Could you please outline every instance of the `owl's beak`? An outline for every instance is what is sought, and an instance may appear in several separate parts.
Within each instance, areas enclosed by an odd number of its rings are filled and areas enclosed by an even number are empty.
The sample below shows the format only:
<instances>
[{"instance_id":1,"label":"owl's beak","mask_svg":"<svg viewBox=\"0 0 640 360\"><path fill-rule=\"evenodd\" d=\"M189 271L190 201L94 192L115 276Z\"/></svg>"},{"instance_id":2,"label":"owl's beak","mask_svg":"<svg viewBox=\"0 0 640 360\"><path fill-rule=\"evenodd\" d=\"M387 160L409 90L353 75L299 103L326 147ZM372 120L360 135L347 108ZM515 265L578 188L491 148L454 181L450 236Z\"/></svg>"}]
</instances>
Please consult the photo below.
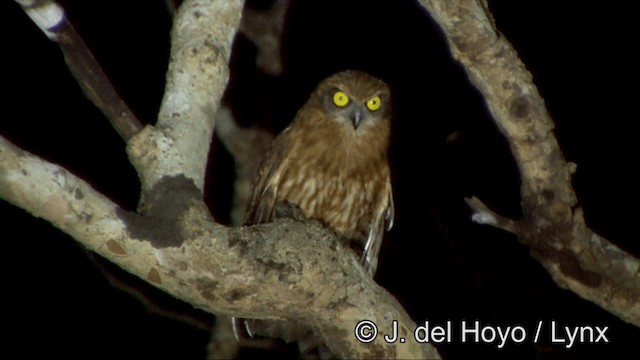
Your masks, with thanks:
<instances>
[{"instance_id":1,"label":"owl's beak","mask_svg":"<svg viewBox=\"0 0 640 360\"><path fill-rule=\"evenodd\" d=\"M361 121L362 117L362 110L360 109L355 109L351 114L351 119L355 130L356 129L357 129Z\"/></svg>"}]
</instances>

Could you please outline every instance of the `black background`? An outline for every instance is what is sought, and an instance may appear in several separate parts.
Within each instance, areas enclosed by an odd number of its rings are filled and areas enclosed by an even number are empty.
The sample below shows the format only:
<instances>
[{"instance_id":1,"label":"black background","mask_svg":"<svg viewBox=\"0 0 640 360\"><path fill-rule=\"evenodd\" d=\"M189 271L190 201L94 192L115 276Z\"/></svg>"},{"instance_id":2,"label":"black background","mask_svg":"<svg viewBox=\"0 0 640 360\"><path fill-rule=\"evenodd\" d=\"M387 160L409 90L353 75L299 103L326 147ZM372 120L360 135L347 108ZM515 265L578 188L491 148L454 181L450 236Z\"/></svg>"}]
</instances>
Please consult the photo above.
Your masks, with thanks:
<instances>
[{"instance_id":1,"label":"black background","mask_svg":"<svg viewBox=\"0 0 640 360\"><path fill-rule=\"evenodd\" d=\"M254 66L255 48L245 37L237 36L232 59L232 83L226 99L243 125L258 124L276 132L284 128L321 78L350 67L367 71L390 83L396 101L391 152L397 223L384 242L376 280L396 297L418 323L427 320L436 323L478 320L487 325L525 327L531 339L538 320L571 326L608 326L609 344L580 344L569 350L551 342L512 344L498 350L495 344L439 344L442 357L454 359L480 355L492 358L639 358L640 331L568 291L559 289L515 237L500 230L473 224L462 198L475 195L499 213L515 218L520 217L518 173L505 141L490 118L480 95L470 86L461 68L450 57L442 35L423 9L412 1L295 1L288 17L284 45L285 72L277 79L261 73ZM638 257L640 246L635 225L638 201L637 150L634 126L637 119L637 33L630 5L588 5L582 1L489 1L499 29L510 40L531 72L556 124L556 134L567 159L578 164L573 183L590 228ZM112 287L83 249L64 233L0 200L2 255L2 352L18 352L25 357L58 356L93 358L204 358L208 332L153 313L130 296ZM0 2L2 45L2 111L0 134L25 149L69 169L125 208L135 209L139 188L135 172L128 162L122 140L94 106L86 100L66 68L59 49L34 26L15 2ZM70 20L82 35L126 102L145 123L153 123L161 100L168 57L171 20L162 1L67 1L62 1ZM224 148L214 141L206 197L217 219L227 223L234 164ZM153 300L185 311L190 308L157 291L142 287ZM206 324L213 323L213 316L195 313ZM138 279L128 279L134 286L144 286Z\"/></svg>"}]
</instances>

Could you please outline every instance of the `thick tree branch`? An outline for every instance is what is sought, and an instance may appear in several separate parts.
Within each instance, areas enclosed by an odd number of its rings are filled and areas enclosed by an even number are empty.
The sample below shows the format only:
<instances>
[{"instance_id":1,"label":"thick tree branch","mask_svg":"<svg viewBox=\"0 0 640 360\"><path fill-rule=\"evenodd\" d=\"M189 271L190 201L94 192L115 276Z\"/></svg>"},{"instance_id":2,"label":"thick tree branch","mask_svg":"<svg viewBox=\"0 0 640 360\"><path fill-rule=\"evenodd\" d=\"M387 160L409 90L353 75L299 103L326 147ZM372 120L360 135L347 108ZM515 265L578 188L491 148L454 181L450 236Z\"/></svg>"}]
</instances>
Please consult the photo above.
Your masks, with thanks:
<instances>
[{"instance_id":1,"label":"thick tree branch","mask_svg":"<svg viewBox=\"0 0 640 360\"><path fill-rule=\"evenodd\" d=\"M122 138L126 141L139 132L143 126L126 104L119 96L100 66L70 22L65 18L63 9L54 0L16 0L30 17L51 40L58 43L70 71L87 97L106 117Z\"/></svg>"},{"instance_id":2,"label":"thick tree branch","mask_svg":"<svg viewBox=\"0 0 640 360\"><path fill-rule=\"evenodd\" d=\"M314 222L302 222L284 219L270 224L241 228L229 228L215 223L202 199L206 161L217 108L228 78L228 61L231 44L240 19L242 1L191 1L184 2L176 16L172 37L172 50L165 95L156 127L148 126L128 142L129 156L142 180L144 202L141 207L142 215L125 211L63 168L46 162L17 148L0 136L0 197L48 221L87 247L132 273L194 306L216 314L255 318L296 320L314 328L333 352L343 357L374 358L439 358L432 345L414 343L411 336L415 325L396 300L369 277L349 250L340 247L333 234ZM355 325L364 318L380 325L377 340L367 344L359 342L354 335ZM385 343L383 335L390 332L392 320L399 322L399 335L406 338L407 342Z\"/></svg>"},{"instance_id":3,"label":"thick tree branch","mask_svg":"<svg viewBox=\"0 0 640 360\"><path fill-rule=\"evenodd\" d=\"M197 251L187 251L182 255L209 254L199 259L189 259L188 263L201 265L211 270L197 271L201 276L213 270L218 272L195 286L200 298L181 298L216 313L251 318L274 318L295 319L314 327L334 352L345 357L438 357L433 347L416 344L388 344L380 340L368 345L358 342L352 332L356 322L363 319L374 319L385 324L397 318L404 334L411 334L413 322L394 299L365 275L353 257L345 252L325 230L318 227L289 221L248 228L229 229L213 224L201 199L207 154L214 125L214 117L228 79L228 62L232 41L240 19L243 2L187 1L182 5L174 22L171 57L165 95L156 128L148 127L129 143L130 158L141 176L147 204L142 206L148 218L183 219L172 239L159 239L172 232L164 231L153 240L155 246L163 249L166 244L182 247L189 243L198 245ZM299 296L300 313L291 300ZM343 308L336 299L347 299ZM290 299L281 302L271 296ZM135 227L135 221L129 221L129 228ZM203 304L214 301L216 306ZM146 232L150 227L142 225Z\"/></svg>"},{"instance_id":4,"label":"thick tree branch","mask_svg":"<svg viewBox=\"0 0 640 360\"><path fill-rule=\"evenodd\" d=\"M519 168L522 180L521 191L524 219L509 226L531 250L532 255L546 268L556 283L597 304L626 321L640 326L640 261L599 236L586 227L582 213L571 185L571 165L566 162L553 133L554 125L528 71L509 42L497 31L485 1L475 0L448 1L444 0L421 0L422 5L427 9L445 33L452 54L463 66L471 81L482 94L497 125L508 141Z\"/></svg>"},{"instance_id":5,"label":"thick tree branch","mask_svg":"<svg viewBox=\"0 0 640 360\"><path fill-rule=\"evenodd\" d=\"M228 228L214 223L195 186L184 177L165 178L159 186L171 188L181 202L173 205L179 209L172 223L125 212L86 183L62 168L18 149L0 136L0 197L48 221L90 249L139 277L183 300L208 312L252 318L293 319L306 323L317 331L333 351L343 357L374 358L387 357L410 358L438 358L433 347L412 341L410 335L415 325L396 300L370 278L349 251L342 248L332 234L319 225L284 219L274 223L244 228ZM356 323L363 319L374 321L382 327L377 340L369 344L359 343L353 334ZM406 343L387 344L381 337L390 330L392 320L398 320L400 334L408 339ZM177 246L159 246L157 237L166 235L180 237ZM162 235L153 232L152 228L160 228Z\"/></svg>"},{"instance_id":6,"label":"thick tree branch","mask_svg":"<svg viewBox=\"0 0 640 360\"><path fill-rule=\"evenodd\" d=\"M216 113L229 76L228 63L232 42L239 24L243 5L242 0L228 1L186 1L180 8L174 20L171 42L172 45L165 92L156 127L148 127L129 142L128 151L132 162L137 170L142 182L143 193L150 189L165 176L183 175L192 180L202 193L204 188L204 177Z\"/></svg>"}]
</instances>

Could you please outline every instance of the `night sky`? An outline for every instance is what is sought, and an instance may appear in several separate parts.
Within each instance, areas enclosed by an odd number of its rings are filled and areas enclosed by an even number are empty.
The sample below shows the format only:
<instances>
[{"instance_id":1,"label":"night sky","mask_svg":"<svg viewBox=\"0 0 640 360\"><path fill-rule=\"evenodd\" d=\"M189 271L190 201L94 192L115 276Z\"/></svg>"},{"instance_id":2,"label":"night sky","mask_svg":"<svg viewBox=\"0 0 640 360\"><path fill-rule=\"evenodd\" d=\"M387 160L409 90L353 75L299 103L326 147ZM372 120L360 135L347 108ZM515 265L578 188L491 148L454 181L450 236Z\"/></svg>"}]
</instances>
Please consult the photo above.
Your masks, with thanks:
<instances>
[{"instance_id":1,"label":"night sky","mask_svg":"<svg viewBox=\"0 0 640 360\"><path fill-rule=\"evenodd\" d=\"M258 125L276 133L284 128L321 78L349 67L367 71L391 85L395 106L390 154L396 207L396 224L384 241L376 280L401 302L415 321L442 324L449 319L457 327L463 320L498 326L523 326L531 337L538 321L556 321L562 326L608 326L608 344L577 344L571 349L549 342L496 345L453 342L437 346L445 360L471 357L535 359L640 358L640 330L558 286L511 233L472 223L463 197L477 196L496 212L514 218L520 217L519 176L507 144L490 117L479 93L469 84L462 68L450 58L444 38L425 11L413 1L294 1L287 20L283 48L284 73L276 78L256 70L254 45L239 34L232 55L230 90L225 97L242 125ZM578 164L572 183L591 229L628 251L640 257L640 243L637 233L638 176L633 171L638 153L633 124L637 120L637 19L632 18L631 2L612 7L588 5L581 1L492 0L488 2L501 32L511 41L529 70L556 124L555 133L568 161ZM111 286L103 274L103 269L146 294L155 305L198 318L201 325L210 326L215 317L195 310L94 257L61 231L0 200L3 253L3 352L17 352L26 357L55 356L94 358L159 358L204 359L208 331L156 314L129 295ZM0 3L3 71L0 134L24 149L69 169L125 208L134 210L138 201L139 181L127 158L123 142L100 112L86 99L67 70L57 44L50 42L12 0ZM66 1L60 2L125 101L143 122L153 124L161 101L168 58L171 20L163 1ZM233 160L219 142L213 140L206 199L218 221L228 223L234 169Z\"/></svg>"}]
</instances>

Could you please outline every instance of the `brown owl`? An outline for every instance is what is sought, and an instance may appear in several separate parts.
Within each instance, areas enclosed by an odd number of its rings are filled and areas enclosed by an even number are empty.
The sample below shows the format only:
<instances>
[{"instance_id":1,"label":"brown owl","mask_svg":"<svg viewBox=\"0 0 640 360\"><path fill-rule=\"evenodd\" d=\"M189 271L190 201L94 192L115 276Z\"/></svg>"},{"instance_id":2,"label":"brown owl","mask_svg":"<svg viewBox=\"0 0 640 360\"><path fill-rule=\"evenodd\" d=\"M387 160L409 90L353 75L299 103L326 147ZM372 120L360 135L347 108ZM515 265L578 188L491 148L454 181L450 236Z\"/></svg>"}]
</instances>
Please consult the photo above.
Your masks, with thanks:
<instances>
[{"instance_id":1,"label":"brown owl","mask_svg":"<svg viewBox=\"0 0 640 360\"><path fill-rule=\"evenodd\" d=\"M373 277L377 268L379 251L385 227L389 229L393 223L394 211L387 154L390 132L391 105L389 88L384 82L363 72L349 70L332 75L321 82L287 128L273 140L272 147L261 164L246 215L246 225L268 222L281 215L278 210L284 203L286 208L293 207L304 217L317 220L336 232L346 245L355 250L367 272ZM326 351L322 341L304 324L289 321L234 319L233 324L236 337L260 335L270 338L281 338L287 342L296 341L301 352Z\"/></svg>"},{"instance_id":2,"label":"brown owl","mask_svg":"<svg viewBox=\"0 0 640 360\"><path fill-rule=\"evenodd\" d=\"M274 141L260 168L248 209L245 224L257 224L271 221L277 216L273 208L280 202L296 206L305 217L317 220L335 231L346 244L357 251L363 265L371 276L375 275L384 228L391 229L394 216L394 208L387 155L390 133L391 108L389 87L382 81L363 72L348 70L333 75L323 80L298 112L293 121Z\"/></svg>"}]
</instances>

